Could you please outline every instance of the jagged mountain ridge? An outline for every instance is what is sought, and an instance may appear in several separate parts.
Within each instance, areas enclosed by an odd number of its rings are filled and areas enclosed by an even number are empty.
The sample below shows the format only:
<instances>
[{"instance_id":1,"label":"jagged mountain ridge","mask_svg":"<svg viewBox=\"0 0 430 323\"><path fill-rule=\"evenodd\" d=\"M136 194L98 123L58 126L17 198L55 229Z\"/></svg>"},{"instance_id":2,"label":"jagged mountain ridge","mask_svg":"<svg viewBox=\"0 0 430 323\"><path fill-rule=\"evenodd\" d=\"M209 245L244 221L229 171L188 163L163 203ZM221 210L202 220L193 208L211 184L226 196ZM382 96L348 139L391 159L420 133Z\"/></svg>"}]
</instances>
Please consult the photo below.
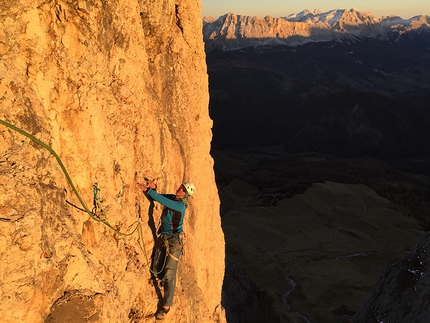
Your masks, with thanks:
<instances>
[{"instance_id":1,"label":"jagged mountain ridge","mask_svg":"<svg viewBox=\"0 0 430 323\"><path fill-rule=\"evenodd\" d=\"M399 41L405 33L412 31L430 31L430 17L422 15L416 16L409 19L404 19L398 16L386 16L379 18L374 17L370 12L364 12L354 9L338 9L322 12L316 9L312 11L304 10L298 14L285 17L274 18L269 16L262 18L251 16L243 16L232 13L228 13L216 19L209 17L203 18L203 33L206 52L218 48L224 50L233 50L247 47L274 46L279 45L296 46L305 44L310 42L354 40L354 39L368 37L382 40Z\"/></svg>"}]
</instances>

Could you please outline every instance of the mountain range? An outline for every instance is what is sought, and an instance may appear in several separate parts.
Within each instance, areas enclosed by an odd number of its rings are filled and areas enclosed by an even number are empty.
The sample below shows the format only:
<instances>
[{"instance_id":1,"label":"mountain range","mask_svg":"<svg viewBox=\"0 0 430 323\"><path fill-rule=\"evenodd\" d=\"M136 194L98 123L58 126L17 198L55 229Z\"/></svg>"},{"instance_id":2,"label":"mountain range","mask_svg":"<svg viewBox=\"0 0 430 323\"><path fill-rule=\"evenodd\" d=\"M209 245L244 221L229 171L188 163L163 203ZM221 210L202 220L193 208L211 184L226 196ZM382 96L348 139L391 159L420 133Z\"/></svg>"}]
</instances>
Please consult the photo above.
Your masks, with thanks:
<instances>
[{"instance_id":1,"label":"mountain range","mask_svg":"<svg viewBox=\"0 0 430 323\"><path fill-rule=\"evenodd\" d=\"M344 158L364 156L386 160L391 159L430 157L429 141L430 113L428 106L430 95L430 40L429 16L419 16L406 20L396 17L375 18L371 15L352 9L326 12L304 11L298 15L281 18L267 18L246 17L228 14L212 21L206 17L204 28L210 95L209 110L214 123L212 148L218 149L281 145L286 153L316 152Z\"/></svg>"},{"instance_id":2,"label":"mountain range","mask_svg":"<svg viewBox=\"0 0 430 323\"><path fill-rule=\"evenodd\" d=\"M229 322L317 322L321 323L406 322L425 322L429 312L427 298L428 292L428 233L423 236L415 249L404 259L389 264L381 271L382 266L393 259L405 256L422 232L430 228L429 210L430 182L430 110L430 38L429 17L419 16L406 20L395 16L378 18L352 10L308 11L282 18L238 16L230 13L217 19L205 18L204 29L210 96L209 110L213 123L212 153L217 183L220 192L222 224L226 239L226 273L223 289L223 301ZM394 252L385 252L404 239L410 239L411 244ZM410 220L419 222L418 231L406 233ZM387 243L376 238L379 234L387 235ZM382 208L389 201L393 207L390 211ZM362 248L362 252L348 250L352 246ZM387 222L395 219L403 221L392 225ZM310 218L311 210L315 210L316 217ZM324 192L313 191L324 186ZM360 187L366 191L352 191ZM376 203L378 194L383 198Z\"/></svg>"},{"instance_id":3,"label":"mountain range","mask_svg":"<svg viewBox=\"0 0 430 323\"><path fill-rule=\"evenodd\" d=\"M256 47L278 45L299 46L310 42L343 41L353 41L364 37L390 41L401 41L409 32L430 32L430 17L422 15L416 16L409 19L404 19L398 16L386 16L379 18L374 17L370 12L362 12L355 9L338 9L322 12L317 9L312 11L306 10L299 13L285 17L274 18L269 16L262 18L250 16L245 16L228 13L216 19L209 17L203 17L203 34L207 52L217 48L224 50L238 49L251 46Z\"/></svg>"}]
</instances>

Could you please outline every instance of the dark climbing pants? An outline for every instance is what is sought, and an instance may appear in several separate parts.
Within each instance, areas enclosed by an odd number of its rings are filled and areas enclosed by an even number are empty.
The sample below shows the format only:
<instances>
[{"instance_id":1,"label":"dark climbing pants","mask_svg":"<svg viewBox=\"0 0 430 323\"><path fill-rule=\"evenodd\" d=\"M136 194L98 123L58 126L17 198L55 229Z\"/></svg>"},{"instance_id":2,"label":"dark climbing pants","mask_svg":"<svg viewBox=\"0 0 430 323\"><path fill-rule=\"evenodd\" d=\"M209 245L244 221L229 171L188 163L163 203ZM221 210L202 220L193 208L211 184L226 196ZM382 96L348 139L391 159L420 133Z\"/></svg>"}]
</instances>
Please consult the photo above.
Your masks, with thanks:
<instances>
[{"instance_id":1,"label":"dark climbing pants","mask_svg":"<svg viewBox=\"0 0 430 323\"><path fill-rule=\"evenodd\" d=\"M179 233L171 235L166 235L165 237L168 242L168 251L169 253L166 260L165 270L164 279L163 277L164 285L164 299L163 306L171 306L173 303L173 299L175 290L176 282L176 277L179 260L182 252L182 248L179 237Z\"/></svg>"}]
</instances>

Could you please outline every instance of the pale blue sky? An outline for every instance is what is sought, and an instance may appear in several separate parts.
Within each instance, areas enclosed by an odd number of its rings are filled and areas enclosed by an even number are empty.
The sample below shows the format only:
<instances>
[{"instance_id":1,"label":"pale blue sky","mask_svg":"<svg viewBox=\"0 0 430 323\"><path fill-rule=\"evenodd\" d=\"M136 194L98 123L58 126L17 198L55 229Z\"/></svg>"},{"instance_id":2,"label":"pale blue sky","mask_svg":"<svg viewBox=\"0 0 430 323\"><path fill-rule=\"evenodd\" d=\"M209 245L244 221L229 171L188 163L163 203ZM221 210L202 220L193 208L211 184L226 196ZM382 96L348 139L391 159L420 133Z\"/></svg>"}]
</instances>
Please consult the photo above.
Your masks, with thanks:
<instances>
[{"instance_id":1,"label":"pale blue sky","mask_svg":"<svg viewBox=\"0 0 430 323\"><path fill-rule=\"evenodd\" d=\"M314 9L319 9L324 12L334 9L349 9L354 8L360 11L367 12L371 11L373 15L378 18L392 14L407 19L417 15L426 15L430 16L430 0L332 0L328 1L308 0L291 1L287 0L202 0L202 17L207 16L212 16L215 18L230 12L240 15L263 17L268 15L274 17L281 17L298 13L305 9L313 10Z\"/></svg>"}]
</instances>

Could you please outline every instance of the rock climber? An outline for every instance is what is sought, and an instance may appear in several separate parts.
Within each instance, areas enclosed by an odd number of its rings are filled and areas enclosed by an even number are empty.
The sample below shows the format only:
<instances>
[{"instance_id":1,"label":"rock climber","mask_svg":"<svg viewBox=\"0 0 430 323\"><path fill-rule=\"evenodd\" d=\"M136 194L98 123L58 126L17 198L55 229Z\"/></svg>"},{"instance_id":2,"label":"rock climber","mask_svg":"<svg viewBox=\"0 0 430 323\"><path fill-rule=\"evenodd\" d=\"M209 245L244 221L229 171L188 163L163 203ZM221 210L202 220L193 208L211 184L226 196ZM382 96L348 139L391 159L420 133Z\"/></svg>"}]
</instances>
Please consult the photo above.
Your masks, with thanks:
<instances>
[{"instance_id":1,"label":"rock climber","mask_svg":"<svg viewBox=\"0 0 430 323\"><path fill-rule=\"evenodd\" d=\"M163 282L164 295L162 303L155 313L156 320L163 320L172 305L176 282L176 276L179 259L183 250L182 238L184 233L183 228L184 217L187 206L187 199L195 192L195 187L193 183L189 182L185 182L179 186L175 194L159 194L156 190L157 186L154 181L145 179L146 185L138 183L138 187L151 198L164 206L161 217L161 224L159 232L166 243L166 250L168 255L165 264Z\"/></svg>"}]
</instances>

